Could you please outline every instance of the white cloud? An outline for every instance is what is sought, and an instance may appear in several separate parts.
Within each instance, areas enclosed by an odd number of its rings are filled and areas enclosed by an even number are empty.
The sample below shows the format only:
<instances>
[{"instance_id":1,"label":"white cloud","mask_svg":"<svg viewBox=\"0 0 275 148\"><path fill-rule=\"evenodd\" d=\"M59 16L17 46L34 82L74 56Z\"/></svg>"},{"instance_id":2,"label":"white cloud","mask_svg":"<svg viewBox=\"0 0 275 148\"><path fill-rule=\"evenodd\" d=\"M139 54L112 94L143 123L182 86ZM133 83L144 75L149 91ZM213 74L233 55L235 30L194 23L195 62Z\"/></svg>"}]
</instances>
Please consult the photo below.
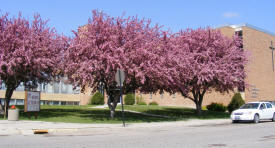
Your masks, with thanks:
<instances>
[{"instance_id":1,"label":"white cloud","mask_svg":"<svg viewBox=\"0 0 275 148\"><path fill-rule=\"evenodd\" d=\"M235 12L226 12L221 15L225 18L232 18L239 17L239 14Z\"/></svg>"}]
</instances>

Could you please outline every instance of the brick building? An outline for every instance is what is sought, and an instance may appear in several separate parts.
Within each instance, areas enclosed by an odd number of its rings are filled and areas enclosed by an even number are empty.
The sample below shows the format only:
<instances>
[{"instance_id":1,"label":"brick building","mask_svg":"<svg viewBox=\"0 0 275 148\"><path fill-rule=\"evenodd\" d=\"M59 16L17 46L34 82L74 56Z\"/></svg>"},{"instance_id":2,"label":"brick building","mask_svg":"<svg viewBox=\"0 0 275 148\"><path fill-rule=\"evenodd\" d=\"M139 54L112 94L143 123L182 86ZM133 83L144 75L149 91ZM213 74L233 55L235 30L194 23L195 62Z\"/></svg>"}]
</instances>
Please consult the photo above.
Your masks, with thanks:
<instances>
[{"instance_id":1,"label":"brick building","mask_svg":"<svg viewBox=\"0 0 275 148\"><path fill-rule=\"evenodd\" d=\"M249 51L249 62L245 69L247 72L247 77L246 81L249 85L248 86L242 94L246 101L271 100L275 100L275 71L273 71L272 58L272 51L270 48L272 41L275 46L275 34L257 27L247 24L241 24L239 25L227 25L216 28L216 29L222 31L220 32L226 36L231 37L236 34L242 37L243 41L243 49ZM146 102L156 101L161 105L175 105L194 106L194 103L188 99L184 98L178 94L171 95L167 94L154 95L148 94L145 95L139 94L144 98ZM224 104L228 104L232 97L233 93L226 94L222 94L213 92L207 94L204 98L203 105L206 105L212 102L219 102Z\"/></svg>"},{"instance_id":2,"label":"brick building","mask_svg":"<svg viewBox=\"0 0 275 148\"><path fill-rule=\"evenodd\" d=\"M272 40L275 46L275 34L256 27L248 24L243 24L239 25L227 25L215 28L221 31L225 36L231 37L235 34L237 34L243 38L243 49L250 51L250 62L245 68L247 72L247 77L246 81L249 85L242 94L246 101L271 100L275 100L275 73L272 66L272 51L270 48ZM68 104L83 105L88 103L91 96L89 92L83 94L76 90L73 90L71 85L62 81L56 82L46 85L41 85L37 90L41 91L41 104L63 105ZM186 106L194 107L195 105L192 101L183 97L179 94L175 94L171 95L167 93L161 94L146 94L136 93L136 96L140 96L148 103L154 101L158 102L160 106L161 105L165 105ZM224 104L228 104L232 97L234 93L226 94L221 94L216 92L212 92L206 94L204 98L203 105L206 105L212 102L219 102ZM13 94L11 104L23 104L24 92L24 88L19 87ZM0 90L0 97L3 98L5 93L4 86L2 84L2 90ZM105 95L105 102L107 102L107 98Z\"/></svg>"}]
</instances>

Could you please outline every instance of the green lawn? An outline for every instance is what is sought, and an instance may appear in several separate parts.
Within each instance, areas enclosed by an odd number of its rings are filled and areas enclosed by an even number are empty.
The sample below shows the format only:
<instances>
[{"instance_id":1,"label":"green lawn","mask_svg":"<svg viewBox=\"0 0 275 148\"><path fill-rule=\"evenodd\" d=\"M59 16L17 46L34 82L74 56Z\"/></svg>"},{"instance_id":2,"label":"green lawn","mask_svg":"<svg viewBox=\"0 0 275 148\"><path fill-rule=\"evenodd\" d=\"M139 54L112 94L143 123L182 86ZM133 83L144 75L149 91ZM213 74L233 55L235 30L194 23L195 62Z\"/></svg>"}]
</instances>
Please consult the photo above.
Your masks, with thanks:
<instances>
[{"instance_id":1,"label":"green lawn","mask_svg":"<svg viewBox=\"0 0 275 148\"><path fill-rule=\"evenodd\" d=\"M20 120L31 120L44 121L57 122L80 123L121 123L121 111L116 111L116 116L112 121L109 116L110 113L108 109L99 109L89 108L90 106L41 106L41 110L38 114L38 118L36 120L33 115L32 118L28 119L28 114L22 111L20 113ZM125 112L125 118L127 123L155 122L171 121L175 121L193 119L209 119L226 118L230 117L228 113L219 113L215 112L203 111L203 114L201 116L197 116L194 109L178 107L173 107L151 106L139 106L136 105L132 106L125 106L125 110L130 110L159 115L169 116L172 118L167 118L147 116L136 113ZM119 105L116 109L122 109ZM4 118L1 115L0 118ZM22 108L24 107L19 107Z\"/></svg>"},{"instance_id":2,"label":"green lawn","mask_svg":"<svg viewBox=\"0 0 275 148\"><path fill-rule=\"evenodd\" d=\"M137 105L125 105L124 108L126 110L131 110L145 113L159 115L168 116L176 118L176 120L180 120L197 119L212 119L225 118L229 118L229 113L213 112L205 110L202 111L202 115L200 116L197 115L195 109L182 107L164 106L155 106ZM118 108L121 109L120 105Z\"/></svg>"}]
</instances>

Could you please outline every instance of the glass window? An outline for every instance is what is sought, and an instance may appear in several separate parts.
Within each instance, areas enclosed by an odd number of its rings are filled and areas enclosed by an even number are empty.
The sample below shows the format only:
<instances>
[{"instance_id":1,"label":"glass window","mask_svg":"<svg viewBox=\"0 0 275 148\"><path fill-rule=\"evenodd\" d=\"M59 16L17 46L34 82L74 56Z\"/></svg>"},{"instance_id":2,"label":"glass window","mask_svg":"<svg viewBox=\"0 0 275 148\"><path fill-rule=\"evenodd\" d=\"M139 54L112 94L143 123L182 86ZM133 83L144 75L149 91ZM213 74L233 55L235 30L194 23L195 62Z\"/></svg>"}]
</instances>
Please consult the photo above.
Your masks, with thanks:
<instances>
[{"instance_id":1,"label":"glass window","mask_svg":"<svg viewBox=\"0 0 275 148\"><path fill-rule=\"evenodd\" d=\"M1 89L4 90L6 89L5 84L2 80L1 87Z\"/></svg>"},{"instance_id":2,"label":"glass window","mask_svg":"<svg viewBox=\"0 0 275 148\"><path fill-rule=\"evenodd\" d=\"M61 93L67 94L68 92L68 85L63 82L61 82Z\"/></svg>"},{"instance_id":3,"label":"glass window","mask_svg":"<svg viewBox=\"0 0 275 148\"><path fill-rule=\"evenodd\" d=\"M262 103L260 107L260 109L266 109L266 107L264 103Z\"/></svg>"},{"instance_id":4,"label":"glass window","mask_svg":"<svg viewBox=\"0 0 275 148\"><path fill-rule=\"evenodd\" d=\"M44 100L40 100L40 105L44 105L45 103L45 101Z\"/></svg>"},{"instance_id":5,"label":"glass window","mask_svg":"<svg viewBox=\"0 0 275 148\"><path fill-rule=\"evenodd\" d=\"M1 99L1 104L4 105L5 100L3 99Z\"/></svg>"},{"instance_id":6,"label":"glass window","mask_svg":"<svg viewBox=\"0 0 275 148\"><path fill-rule=\"evenodd\" d=\"M74 94L79 94L80 92L80 87L75 87L77 88L73 89Z\"/></svg>"},{"instance_id":7,"label":"glass window","mask_svg":"<svg viewBox=\"0 0 275 148\"><path fill-rule=\"evenodd\" d=\"M74 102L70 101L67 101L67 105L73 105Z\"/></svg>"},{"instance_id":8,"label":"glass window","mask_svg":"<svg viewBox=\"0 0 275 148\"><path fill-rule=\"evenodd\" d=\"M47 83L49 84L45 85L46 89L45 87L45 93L53 93L53 83Z\"/></svg>"},{"instance_id":9,"label":"glass window","mask_svg":"<svg viewBox=\"0 0 275 148\"><path fill-rule=\"evenodd\" d=\"M266 103L267 108L272 108L272 105L270 103Z\"/></svg>"},{"instance_id":10,"label":"glass window","mask_svg":"<svg viewBox=\"0 0 275 148\"><path fill-rule=\"evenodd\" d=\"M53 101L52 105L59 105L59 101Z\"/></svg>"},{"instance_id":11,"label":"glass window","mask_svg":"<svg viewBox=\"0 0 275 148\"><path fill-rule=\"evenodd\" d=\"M257 109L259 105L259 103L248 103L243 105L239 108L242 109Z\"/></svg>"},{"instance_id":12,"label":"glass window","mask_svg":"<svg viewBox=\"0 0 275 148\"><path fill-rule=\"evenodd\" d=\"M17 99L16 101L16 105L24 105L24 100L22 99Z\"/></svg>"},{"instance_id":13,"label":"glass window","mask_svg":"<svg viewBox=\"0 0 275 148\"><path fill-rule=\"evenodd\" d=\"M14 99L11 99L10 102L9 106L10 105L16 105L16 100Z\"/></svg>"},{"instance_id":14,"label":"glass window","mask_svg":"<svg viewBox=\"0 0 275 148\"><path fill-rule=\"evenodd\" d=\"M59 93L59 88L60 84L59 86L60 83L58 82L54 82L53 85L53 89L54 93Z\"/></svg>"},{"instance_id":15,"label":"glass window","mask_svg":"<svg viewBox=\"0 0 275 148\"><path fill-rule=\"evenodd\" d=\"M24 85L25 84L21 83L20 84L16 89L16 91L24 91L25 89Z\"/></svg>"},{"instance_id":16,"label":"glass window","mask_svg":"<svg viewBox=\"0 0 275 148\"><path fill-rule=\"evenodd\" d=\"M68 94L73 94L74 90L73 91L73 86L71 84L67 84L68 90Z\"/></svg>"}]
</instances>

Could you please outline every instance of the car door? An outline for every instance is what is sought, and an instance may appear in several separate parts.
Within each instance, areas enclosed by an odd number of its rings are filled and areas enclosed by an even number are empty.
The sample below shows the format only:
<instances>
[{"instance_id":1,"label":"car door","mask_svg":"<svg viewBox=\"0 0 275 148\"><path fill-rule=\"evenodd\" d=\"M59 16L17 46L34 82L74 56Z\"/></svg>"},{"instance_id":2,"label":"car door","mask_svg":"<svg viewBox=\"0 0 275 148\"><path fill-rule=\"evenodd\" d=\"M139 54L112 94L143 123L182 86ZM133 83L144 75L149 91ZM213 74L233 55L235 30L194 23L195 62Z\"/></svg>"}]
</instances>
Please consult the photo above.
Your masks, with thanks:
<instances>
[{"instance_id":1,"label":"car door","mask_svg":"<svg viewBox=\"0 0 275 148\"><path fill-rule=\"evenodd\" d=\"M267 117L268 119L272 119L274 112L271 104L269 103L265 103L267 112Z\"/></svg>"},{"instance_id":2,"label":"car door","mask_svg":"<svg viewBox=\"0 0 275 148\"><path fill-rule=\"evenodd\" d=\"M268 111L267 111L265 103L261 103L260 107L259 108L260 119L267 119L268 117Z\"/></svg>"}]
</instances>

